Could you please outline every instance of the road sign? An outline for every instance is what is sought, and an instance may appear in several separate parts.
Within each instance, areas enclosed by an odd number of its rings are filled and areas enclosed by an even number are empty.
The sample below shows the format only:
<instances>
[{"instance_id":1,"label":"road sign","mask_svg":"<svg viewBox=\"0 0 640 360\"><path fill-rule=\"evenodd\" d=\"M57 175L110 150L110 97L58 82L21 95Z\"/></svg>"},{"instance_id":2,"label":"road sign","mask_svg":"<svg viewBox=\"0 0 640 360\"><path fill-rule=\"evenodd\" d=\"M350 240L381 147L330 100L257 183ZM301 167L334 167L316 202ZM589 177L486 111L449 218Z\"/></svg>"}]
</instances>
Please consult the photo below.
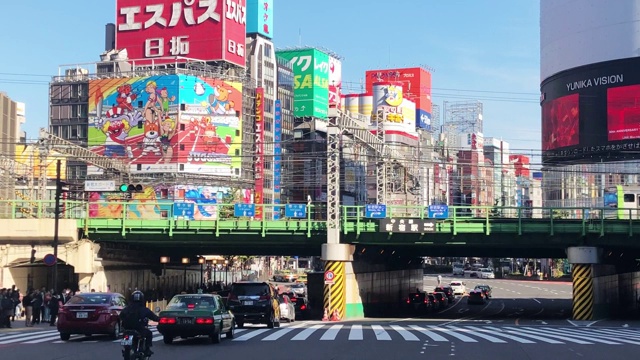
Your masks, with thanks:
<instances>
[{"instance_id":1,"label":"road sign","mask_svg":"<svg viewBox=\"0 0 640 360\"><path fill-rule=\"evenodd\" d=\"M112 192L116 191L116 185L115 181L111 180L86 180L84 184L84 191L99 192Z\"/></svg>"},{"instance_id":2,"label":"road sign","mask_svg":"<svg viewBox=\"0 0 640 360\"><path fill-rule=\"evenodd\" d=\"M306 204L286 204L285 207L285 217L292 218L306 218L307 216L306 212L307 206Z\"/></svg>"},{"instance_id":3,"label":"road sign","mask_svg":"<svg viewBox=\"0 0 640 360\"><path fill-rule=\"evenodd\" d=\"M367 204L365 207L365 217L368 218L385 218L386 216L386 205L384 204Z\"/></svg>"},{"instance_id":4,"label":"road sign","mask_svg":"<svg viewBox=\"0 0 640 360\"><path fill-rule=\"evenodd\" d=\"M335 275L333 271L329 270L324 272L324 283L327 284L333 284L334 282Z\"/></svg>"},{"instance_id":5,"label":"road sign","mask_svg":"<svg viewBox=\"0 0 640 360\"><path fill-rule=\"evenodd\" d=\"M44 264L48 266L51 266L55 265L56 261L56 257L52 254L46 254L43 259Z\"/></svg>"},{"instance_id":6,"label":"road sign","mask_svg":"<svg viewBox=\"0 0 640 360\"><path fill-rule=\"evenodd\" d=\"M174 218L179 218L192 220L194 218L195 208L195 204L186 202L175 202L173 205L173 214Z\"/></svg>"},{"instance_id":7,"label":"road sign","mask_svg":"<svg viewBox=\"0 0 640 360\"><path fill-rule=\"evenodd\" d=\"M436 221L432 219L428 219L390 218L380 219L379 226L379 231L382 232L407 233L432 233L436 232Z\"/></svg>"},{"instance_id":8,"label":"road sign","mask_svg":"<svg viewBox=\"0 0 640 360\"><path fill-rule=\"evenodd\" d=\"M441 219L445 219L449 217L449 210L447 205L441 204L443 205L430 205L428 208L428 217L431 218Z\"/></svg>"},{"instance_id":9,"label":"road sign","mask_svg":"<svg viewBox=\"0 0 640 360\"><path fill-rule=\"evenodd\" d=\"M234 216L237 217L251 217L255 216L255 204L235 204L234 207Z\"/></svg>"}]
</instances>

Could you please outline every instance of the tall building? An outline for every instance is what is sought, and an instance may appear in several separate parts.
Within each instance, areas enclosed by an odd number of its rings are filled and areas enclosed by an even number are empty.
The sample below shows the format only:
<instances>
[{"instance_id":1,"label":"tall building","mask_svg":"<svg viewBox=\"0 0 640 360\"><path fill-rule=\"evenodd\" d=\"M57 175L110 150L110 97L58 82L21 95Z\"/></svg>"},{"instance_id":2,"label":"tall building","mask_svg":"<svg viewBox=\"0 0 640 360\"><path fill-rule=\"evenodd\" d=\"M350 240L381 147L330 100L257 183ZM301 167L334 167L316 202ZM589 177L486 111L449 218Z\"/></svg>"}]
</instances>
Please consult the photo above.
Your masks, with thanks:
<instances>
[{"instance_id":1,"label":"tall building","mask_svg":"<svg viewBox=\"0 0 640 360\"><path fill-rule=\"evenodd\" d=\"M0 156L11 161L15 159L16 151L16 146L21 138L20 125L24 120L24 105L13 100L5 92L0 92ZM0 169L2 172L0 176L0 198L5 199L15 199L15 191L16 169L6 161L2 161L4 167ZM2 206L0 211L3 215L7 215L11 213L11 207L7 205ZM22 109L21 114L18 108Z\"/></svg>"},{"instance_id":2,"label":"tall building","mask_svg":"<svg viewBox=\"0 0 640 360\"><path fill-rule=\"evenodd\" d=\"M289 144L293 141L294 117L293 109L294 99L294 75L293 70L288 60L281 57L276 57L277 71L277 103L275 107L276 115L274 122L274 193L276 194L280 189L280 203L286 203L293 198L292 187L293 183L293 179L290 175L293 169ZM280 135L278 138L277 114L278 108L280 111ZM274 202L278 200L274 195ZM281 153L278 155L278 148Z\"/></svg>"}]
</instances>

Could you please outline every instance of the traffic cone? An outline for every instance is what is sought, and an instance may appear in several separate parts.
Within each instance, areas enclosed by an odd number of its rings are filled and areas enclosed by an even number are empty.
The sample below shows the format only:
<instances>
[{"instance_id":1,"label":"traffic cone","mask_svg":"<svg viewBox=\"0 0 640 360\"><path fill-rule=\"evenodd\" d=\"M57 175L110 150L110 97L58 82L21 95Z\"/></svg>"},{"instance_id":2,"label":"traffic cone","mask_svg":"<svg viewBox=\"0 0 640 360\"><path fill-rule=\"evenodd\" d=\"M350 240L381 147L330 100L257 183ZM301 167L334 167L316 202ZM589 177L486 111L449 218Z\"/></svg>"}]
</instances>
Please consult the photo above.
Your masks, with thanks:
<instances>
[{"instance_id":1,"label":"traffic cone","mask_svg":"<svg viewBox=\"0 0 640 360\"><path fill-rule=\"evenodd\" d=\"M323 316L322 321L329 321L328 313L328 309L326 308L325 307Z\"/></svg>"},{"instance_id":2,"label":"traffic cone","mask_svg":"<svg viewBox=\"0 0 640 360\"><path fill-rule=\"evenodd\" d=\"M332 313L331 320L332 321L339 321L340 319L337 309Z\"/></svg>"}]
</instances>

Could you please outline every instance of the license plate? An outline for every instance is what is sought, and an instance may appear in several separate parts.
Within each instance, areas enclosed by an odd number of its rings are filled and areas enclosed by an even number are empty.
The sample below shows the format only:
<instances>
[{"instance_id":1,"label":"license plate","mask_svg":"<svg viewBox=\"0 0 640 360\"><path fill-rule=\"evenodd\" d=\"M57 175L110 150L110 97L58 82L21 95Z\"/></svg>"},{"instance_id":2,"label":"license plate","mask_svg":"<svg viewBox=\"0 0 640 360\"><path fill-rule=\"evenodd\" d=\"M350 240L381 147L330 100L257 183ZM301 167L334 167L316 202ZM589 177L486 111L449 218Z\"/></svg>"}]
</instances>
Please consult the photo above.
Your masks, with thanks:
<instances>
[{"instance_id":1,"label":"license plate","mask_svg":"<svg viewBox=\"0 0 640 360\"><path fill-rule=\"evenodd\" d=\"M193 324L193 319L191 318L180 318L179 321L180 319L180 324Z\"/></svg>"},{"instance_id":2,"label":"license plate","mask_svg":"<svg viewBox=\"0 0 640 360\"><path fill-rule=\"evenodd\" d=\"M131 346L133 342L133 339L131 338L123 338L121 341L121 345L124 346Z\"/></svg>"},{"instance_id":3,"label":"license plate","mask_svg":"<svg viewBox=\"0 0 640 360\"><path fill-rule=\"evenodd\" d=\"M243 301L243 305L248 305L250 306L254 304L254 302L252 301Z\"/></svg>"},{"instance_id":4,"label":"license plate","mask_svg":"<svg viewBox=\"0 0 640 360\"><path fill-rule=\"evenodd\" d=\"M86 312L77 312L76 314L76 318L81 319L89 318L88 317L88 313Z\"/></svg>"}]
</instances>

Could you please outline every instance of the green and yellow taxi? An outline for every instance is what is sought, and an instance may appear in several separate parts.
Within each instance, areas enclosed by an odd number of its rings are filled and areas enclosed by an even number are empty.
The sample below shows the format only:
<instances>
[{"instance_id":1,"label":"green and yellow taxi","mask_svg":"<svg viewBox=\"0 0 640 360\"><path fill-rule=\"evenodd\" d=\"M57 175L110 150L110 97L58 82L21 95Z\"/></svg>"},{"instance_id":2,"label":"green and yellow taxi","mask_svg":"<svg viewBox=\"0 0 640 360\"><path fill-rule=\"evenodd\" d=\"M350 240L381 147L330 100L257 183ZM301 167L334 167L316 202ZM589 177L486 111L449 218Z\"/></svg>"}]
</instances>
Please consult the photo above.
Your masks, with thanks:
<instances>
[{"instance_id":1,"label":"green and yellow taxi","mask_svg":"<svg viewBox=\"0 0 640 360\"><path fill-rule=\"evenodd\" d=\"M166 310L159 312L159 319L157 329L163 336L163 340L165 344L171 344L176 337L185 338L201 336L206 336L210 337L213 343L220 343L223 332L231 340L234 336L236 326L234 316L226 307L219 295L209 294L180 294L173 297L168 304Z\"/></svg>"}]
</instances>

